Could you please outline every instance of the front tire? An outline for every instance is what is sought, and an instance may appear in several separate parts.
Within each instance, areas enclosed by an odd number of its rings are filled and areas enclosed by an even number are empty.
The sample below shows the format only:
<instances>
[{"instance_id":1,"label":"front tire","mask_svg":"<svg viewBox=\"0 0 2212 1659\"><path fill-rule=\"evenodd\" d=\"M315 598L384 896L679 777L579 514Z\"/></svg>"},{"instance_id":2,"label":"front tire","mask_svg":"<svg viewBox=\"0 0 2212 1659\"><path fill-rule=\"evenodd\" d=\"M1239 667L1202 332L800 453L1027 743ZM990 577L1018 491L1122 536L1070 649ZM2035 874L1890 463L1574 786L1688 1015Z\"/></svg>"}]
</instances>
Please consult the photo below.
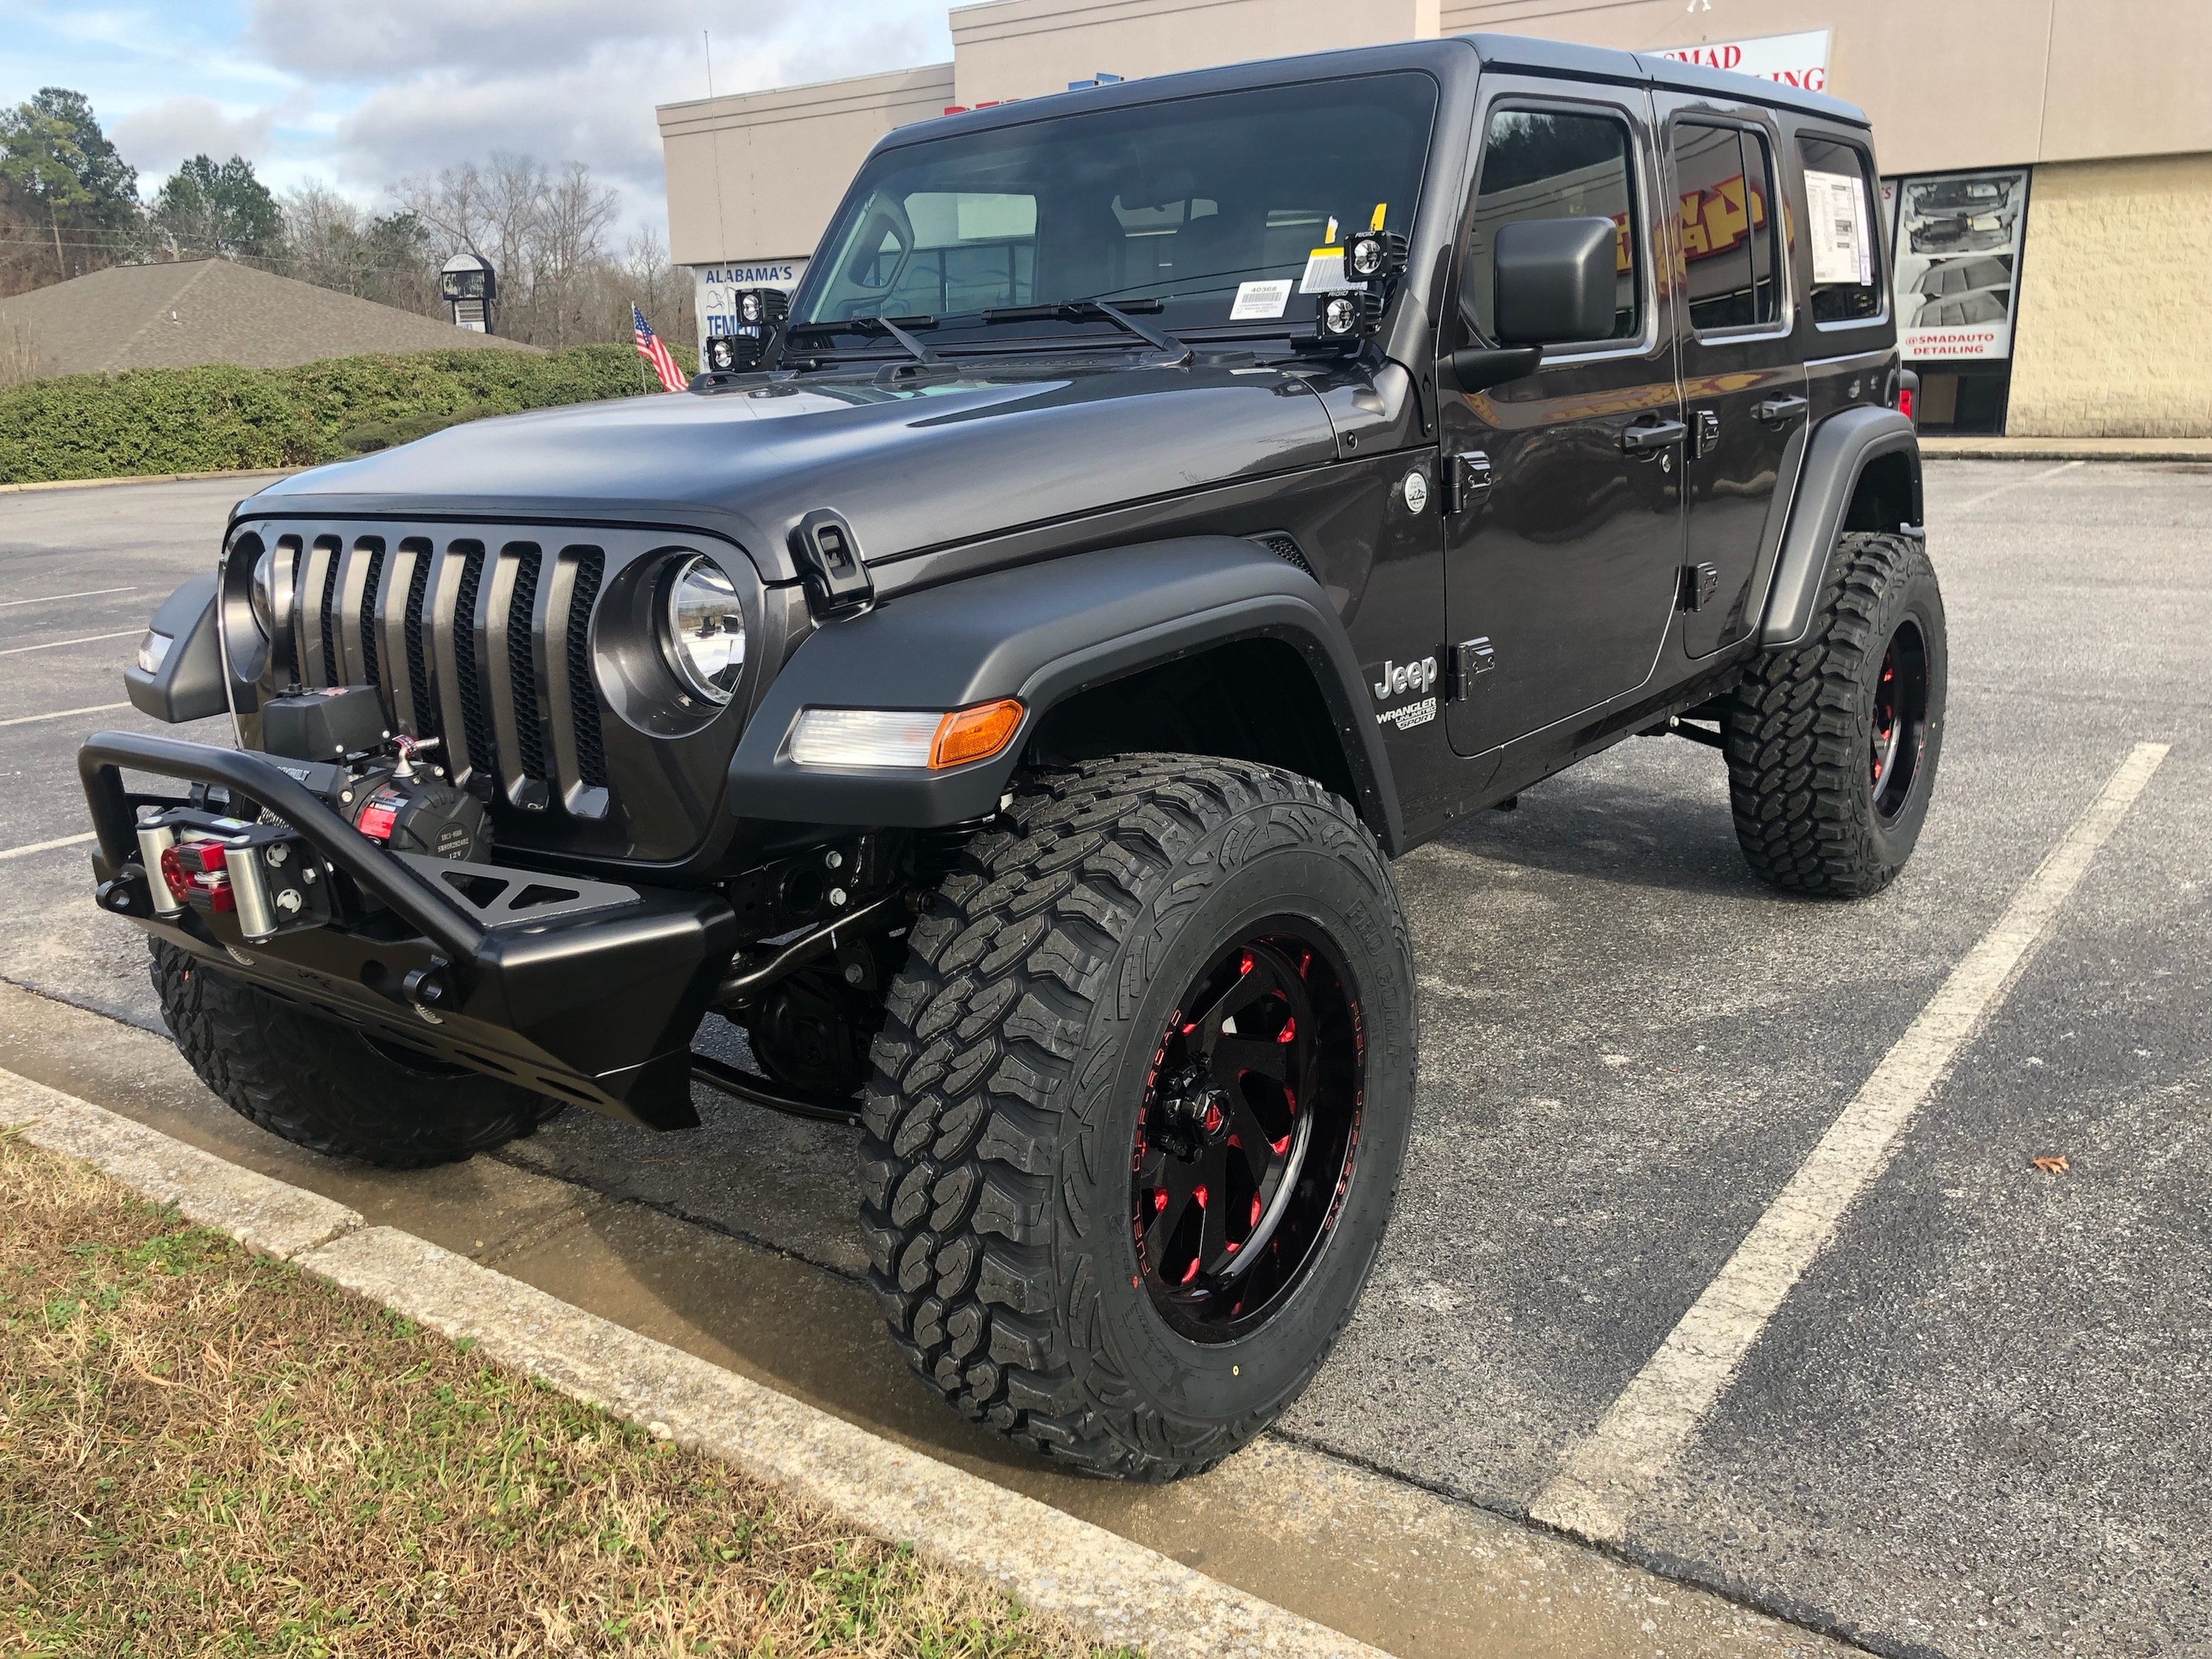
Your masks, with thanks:
<instances>
[{"instance_id":1,"label":"front tire","mask_svg":"<svg viewBox=\"0 0 2212 1659\"><path fill-rule=\"evenodd\" d=\"M1756 875L1781 889L1826 896L1858 897L1878 892L1894 878L1913 851L1928 810L1942 746L1948 669L1945 612L1935 572L1920 542L1892 533L1846 532L1839 539L1821 603L1804 645L1759 659L1732 696L1723 726L1735 825L1744 855Z\"/></svg>"},{"instance_id":2,"label":"front tire","mask_svg":"<svg viewBox=\"0 0 2212 1659\"><path fill-rule=\"evenodd\" d=\"M355 1029L321 1018L216 969L165 941L151 940L150 975L167 1025L181 1053L210 1090L250 1121L307 1150L392 1169L410 1169L459 1161L529 1133L562 1109L562 1103L465 1070L405 1063Z\"/></svg>"},{"instance_id":3,"label":"front tire","mask_svg":"<svg viewBox=\"0 0 2212 1659\"><path fill-rule=\"evenodd\" d=\"M1344 803L1296 774L1212 757L1140 755L1024 779L999 824L972 837L920 921L873 1050L877 1073L864 1097L861 1218L879 1301L913 1367L959 1411L1031 1449L1101 1475L1161 1480L1206 1468L1255 1437L1303 1391L1350 1317L1389 1218L1409 1130L1415 1051L1413 968L1397 891L1377 847Z\"/></svg>"}]
</instances>

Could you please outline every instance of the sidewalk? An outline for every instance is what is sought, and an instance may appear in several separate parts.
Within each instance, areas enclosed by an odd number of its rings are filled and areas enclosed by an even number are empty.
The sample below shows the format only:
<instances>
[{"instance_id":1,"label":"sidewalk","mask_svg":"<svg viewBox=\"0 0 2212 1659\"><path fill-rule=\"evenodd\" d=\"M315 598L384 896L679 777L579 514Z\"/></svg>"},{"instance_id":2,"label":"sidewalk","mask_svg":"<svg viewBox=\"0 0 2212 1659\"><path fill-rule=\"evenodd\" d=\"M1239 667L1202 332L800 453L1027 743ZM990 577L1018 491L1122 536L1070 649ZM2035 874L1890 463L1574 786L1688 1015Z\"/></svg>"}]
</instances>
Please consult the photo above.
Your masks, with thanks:
<instances>
[{"instance_id":1,"label":"sidewalk","mask_svg":"<svg viewBox=\"0 0 2212 1659\"><path fill-rule=\"evenodd\" d=\"M1925 456L1947 459L1997 459L2027 460L2098 460L2142 462L2212 462L2212 437L2176 438L1953 436L1924 434L1919 442Z\"/></svg>"}]
</instances>

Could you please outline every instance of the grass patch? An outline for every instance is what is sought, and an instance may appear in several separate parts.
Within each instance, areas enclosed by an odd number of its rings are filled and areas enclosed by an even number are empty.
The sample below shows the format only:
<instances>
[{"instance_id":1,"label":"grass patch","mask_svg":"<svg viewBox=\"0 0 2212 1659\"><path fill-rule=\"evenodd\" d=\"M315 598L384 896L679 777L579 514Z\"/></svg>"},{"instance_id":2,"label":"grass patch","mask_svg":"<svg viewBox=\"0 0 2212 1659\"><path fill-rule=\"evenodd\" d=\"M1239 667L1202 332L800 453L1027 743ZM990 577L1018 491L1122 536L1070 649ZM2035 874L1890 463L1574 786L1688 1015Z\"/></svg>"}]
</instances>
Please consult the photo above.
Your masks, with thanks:
<instances>
[{"instance_id":1,"label":"grass patch","mask_svg":"<svg viewBox=\"0 0 2212 1659\"><path fill-rule=\"evenodd\" d=\"M349 1657L353 1656L806 1654L997 1659L1093 1655L1073 1629L984 1585L862 1536L707 1457L677 1449L517 1375L479 1363L459 1346L138 1200L98 1174L0 1136L0 1654Z\"/></svg>"}]
</instances>

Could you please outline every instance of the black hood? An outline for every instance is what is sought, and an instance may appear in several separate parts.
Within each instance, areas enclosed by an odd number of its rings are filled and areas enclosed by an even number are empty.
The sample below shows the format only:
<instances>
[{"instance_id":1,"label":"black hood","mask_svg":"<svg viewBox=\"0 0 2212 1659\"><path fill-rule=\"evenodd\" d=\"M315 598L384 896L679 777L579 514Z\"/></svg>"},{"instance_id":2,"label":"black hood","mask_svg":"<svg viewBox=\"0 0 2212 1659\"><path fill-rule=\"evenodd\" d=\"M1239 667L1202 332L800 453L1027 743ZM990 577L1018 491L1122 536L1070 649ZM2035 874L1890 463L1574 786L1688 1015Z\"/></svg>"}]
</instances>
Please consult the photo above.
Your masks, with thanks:
<instances>
[{"instance_id":1,"label":"black hood","mask_svg":"<svg viewBox=\"0 0 2212 1659\"><path fill-rule=\"evenodd\" d=\"M1297 379L1271 368L1059 364L902 367L813 374L712 392L652 395L468 422L386 452L293 476L241 503L240 518L386 515L691 526L738 541L772 582L796 577L786 538L805 514L827 507L844 514L871 562L922 551L1134 501L1323 463L1334 457L1333 428L1321 400Z\"/></svg>"}]
</instances>

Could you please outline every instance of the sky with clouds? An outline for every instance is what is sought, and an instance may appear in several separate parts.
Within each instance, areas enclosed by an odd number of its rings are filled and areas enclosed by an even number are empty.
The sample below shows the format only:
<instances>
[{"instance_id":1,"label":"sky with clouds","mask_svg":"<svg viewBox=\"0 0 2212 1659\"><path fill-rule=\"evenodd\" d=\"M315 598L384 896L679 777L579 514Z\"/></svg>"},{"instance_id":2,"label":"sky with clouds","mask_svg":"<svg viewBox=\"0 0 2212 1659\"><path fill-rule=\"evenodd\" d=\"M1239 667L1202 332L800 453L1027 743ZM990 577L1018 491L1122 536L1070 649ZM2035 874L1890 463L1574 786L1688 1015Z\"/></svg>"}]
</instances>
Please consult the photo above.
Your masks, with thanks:
<instances>
[{"instance_id":1,"label":"sky with clouds","mask_svg":"<svg viewBox=\"0 0 2212 1659\"><path fill-rule=\"evenodd\" d=\"M621 191L624 227L667 226L654 105L706 95L708 70L702 31L709 32L716 93L811 82L951 58L945 0L168 0L167 3L106 3L101 0L0 0L0 104L12 104L49 84L82 91L148 195L188 155L245 155L277 191L316 179L374 205L396 180L506 149L552 162L582 160Z\"/></svg>"}]
</instances>

